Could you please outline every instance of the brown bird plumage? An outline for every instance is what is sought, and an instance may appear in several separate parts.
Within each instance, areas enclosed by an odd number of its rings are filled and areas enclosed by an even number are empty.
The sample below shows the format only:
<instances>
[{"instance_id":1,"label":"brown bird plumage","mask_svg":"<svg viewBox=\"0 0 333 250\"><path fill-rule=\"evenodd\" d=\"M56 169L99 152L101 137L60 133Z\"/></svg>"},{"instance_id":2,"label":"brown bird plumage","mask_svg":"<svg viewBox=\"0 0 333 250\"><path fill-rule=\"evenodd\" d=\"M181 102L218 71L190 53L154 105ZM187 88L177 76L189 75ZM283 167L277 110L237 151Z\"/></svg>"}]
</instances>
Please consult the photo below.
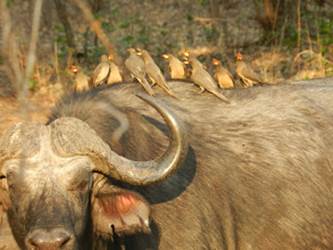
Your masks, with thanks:
<instances>
[{"instance_id":1,"label":"brown bird plumage","mask_svg":"<svg viewBox=\"0 0 333 250\"><path fill-rule=\"evenodd\" d=\"M228 89L229 88L234 88L234 83L233 78L231 74L227 69L222 66L221 61L214 58L213 57L212 63L215 67L215 72L214 76L217 81L217 82L221 89L222 88Z\"/></svg>"},{"instance_id":2,"label":"brown bird plumage","mask_svg":"<svg viewBox=\"0 0 333 250\"><path fill-rule=\"evenodd\" d=\"M230 101L221 93L219 91L217 84L213 78L202 66L201 62L199 62L197 58L193 56L189 56L189 63L190 63L192 67L191 80L196 84L203 90L207 90L209 92L213 94L225 102L230 103Z\"/></svg>"},{"instance_id":3,"label":"brown bird plumage","mask_svg":"<svg viewBox=\"0 0 333 250\"><path fill-rule=\"evenodd\" d=\"M140 56L138 56L134 48L129 48L128 51L130 55L129 56L125 61L125 65L126 67L129 71L132 77L136 79L143 87L149 95L154 95L154 91L153 90L146 79L145 64L143 60Z\"/></svg>"},{"instance_id":4,"label":"brown bird plumage","mask_svg":"<svg viewBox=\"0 0 333 250\"><path fill-rule=\"evenodd\" d=\"M100 62L95 69L92 76L91 81L91 85L94 87L98 86L102 84L106 83L111 71L110 64L107 56L106 55L102 55L100 59Z\"/></svg>"},{"instance_id":5,"label":"brown bird plumage","mask_svg":"<svg viewBox=\"0 0 333 250\"><path fill-rule=\"evenodd\" d=\"M251 87L256 84L263 83L265 83L264 82L260 76L255 72L251 66L243 61L243 57L241 53L239 51L236 55L236 72L246 87Z\"/></svg>"},{"instance_id":6,"label":"brown bird plumage","mask_svg":"<svg viewBox=\"0 0 333 250\"><path fill-rule=\"evenodd\" d=\"M176 57L170 54L164 54L162 57L168 62L168 66L171 79L186 79L186 72L184 63L181 61Z\"/></svg>"},{"instance_id":7,"label":"brown bird plumage","mask_svg":"<svg viewBox=\"0 0 333 250\"><path fill-rule=\"evenodd\" d=\"M139 54L140 54L143 59L145 67L145 71L153 83L155 83L160 87L167 93L171 96L176 97L168 85L160 69L156 64L153 59L148 52L149 51L144 50L140 50Z\"/></svg>"},{"instance_id":8,"label":"brown bird plumage","mask_svg":"<svg viewBox=\"0 0 333 250\"><path fill-rule=\"evenodd\" d=\"M73 89L75 90L73 91L80 92L89 90L89 82L90 78L77 66L75 65L71 65L70 70L74 73L75 77Z\"/></svg>"},{"instance_id":9,"label":"brown bird plumage","mask_svg":"<svg viewBox=\"0 0 333 250\"><path fill-rule=\"evenodd\" d=\"M108 59L109 59L110 69L110 73L107 79L107 84L111 85L115 83L118 83L123 81L123 77L122 77L120 68L112 61L112 57L109 56Z\"/></svg>"}]
</instances>

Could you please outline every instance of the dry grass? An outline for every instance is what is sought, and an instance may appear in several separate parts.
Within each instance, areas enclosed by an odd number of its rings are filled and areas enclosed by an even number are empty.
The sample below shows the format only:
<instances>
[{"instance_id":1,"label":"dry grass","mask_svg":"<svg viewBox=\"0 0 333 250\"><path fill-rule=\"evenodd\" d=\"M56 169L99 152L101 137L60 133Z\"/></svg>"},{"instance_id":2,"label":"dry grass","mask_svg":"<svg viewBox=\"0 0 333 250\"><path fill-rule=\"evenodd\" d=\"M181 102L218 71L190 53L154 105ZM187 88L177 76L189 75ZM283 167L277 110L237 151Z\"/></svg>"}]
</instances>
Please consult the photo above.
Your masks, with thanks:
<instances>
[{"instance_id":1,"label":"dry grass","mask_svg":"<svg viewBox=\"0 0 333 250\"><path fill-rule=\"evenodd\" d=\"M24 118L21 114L20 104L16 98L10 97L8 98L0 98L0 136L5 130L19 122L25 121L25 115ZM46 123L49 111L52 104L49 99L41 96L31 96L29 99L29 104L30 102L29 109L26 111L27 115L30 119L30 121L37 122Z\"/></svg>"}]
</instances>

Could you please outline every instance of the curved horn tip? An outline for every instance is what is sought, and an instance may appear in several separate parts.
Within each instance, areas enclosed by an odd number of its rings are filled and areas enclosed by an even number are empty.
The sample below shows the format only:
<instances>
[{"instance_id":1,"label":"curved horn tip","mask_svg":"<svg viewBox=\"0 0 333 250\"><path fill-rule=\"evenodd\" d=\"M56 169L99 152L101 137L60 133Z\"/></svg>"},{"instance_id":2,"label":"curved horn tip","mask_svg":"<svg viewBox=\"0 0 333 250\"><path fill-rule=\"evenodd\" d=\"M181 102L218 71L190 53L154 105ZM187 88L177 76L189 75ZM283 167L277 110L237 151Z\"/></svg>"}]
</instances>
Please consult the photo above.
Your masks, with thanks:
<instances>
[{"instance_id":1,"label":"curved horn tip","mask_svg":"<svg viewBox=\"0 0 333 250\"><path fill-rule=\"evenodd\" d=\"M182 120L177 118L176 114L167 108L167 105L162 103L156 98L150 96L144 93L138 93L136 96L149 104L163 117L166 124L170 130L170 137L171 137L169 145L166 151L160 156L153 160L147 161L133 161L120 156L108 149L108 159L109 165L113 168L109 170L109 174L116 179L126 182L133 185L147 185L161 181L169 176L179 167L180 167L187 154L189 145L188 143L185 125Z\"/></svg>"}]
</instances>

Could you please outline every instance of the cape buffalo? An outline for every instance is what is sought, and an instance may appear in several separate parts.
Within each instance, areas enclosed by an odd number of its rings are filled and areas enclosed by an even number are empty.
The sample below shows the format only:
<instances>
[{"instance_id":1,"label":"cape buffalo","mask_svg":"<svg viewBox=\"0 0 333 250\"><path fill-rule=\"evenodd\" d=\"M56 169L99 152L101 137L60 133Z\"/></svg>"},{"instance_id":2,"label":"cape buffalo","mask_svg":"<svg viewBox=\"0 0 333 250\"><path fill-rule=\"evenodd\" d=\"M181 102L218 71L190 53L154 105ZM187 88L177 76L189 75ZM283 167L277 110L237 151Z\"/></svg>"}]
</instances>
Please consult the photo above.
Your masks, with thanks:
<instances>
[{"instance_id":1,"label":"cape buffalo","mask_svg":"<svg viewBox=\"0 0 333 250\"><path fill-rule=\"evenodd\" d=\"M155 97L139 96L144 102L134 94L140 92L140 85L124 84L101 88L65 97L54 109L47 125L21 123L8 130L0 140L1 205L7 212L8 220L14 236L21 249L116 249L120 244L126 249L160 249L164 250L205 249L260 249L333 249L333 84L324 82L237 89L224 92L232 103L226 104L208 93L198 94L198 90L191 83L175 82L169 83L179 99L159 94Z\"/></svg>"}]
</instances>

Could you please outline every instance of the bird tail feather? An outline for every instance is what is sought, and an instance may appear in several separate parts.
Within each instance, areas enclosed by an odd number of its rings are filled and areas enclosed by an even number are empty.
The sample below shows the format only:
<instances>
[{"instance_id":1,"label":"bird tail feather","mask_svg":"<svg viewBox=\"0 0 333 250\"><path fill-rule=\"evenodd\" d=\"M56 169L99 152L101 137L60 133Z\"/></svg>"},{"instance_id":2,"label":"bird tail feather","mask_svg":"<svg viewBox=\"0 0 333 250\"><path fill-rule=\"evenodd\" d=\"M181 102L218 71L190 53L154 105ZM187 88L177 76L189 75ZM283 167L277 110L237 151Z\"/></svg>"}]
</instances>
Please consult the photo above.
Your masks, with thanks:
<instances>
[{"instance_id":1,"label":"bird tail feather","mask_svg":"<svg viewBox=\"0 0 333 250\"><path fill-rule=\"evenodd\" d=\"M153 90L146 79L142 78L144 79L138 79L139 82L148 94L152 96L154 95L154 91Z\"/></svg>"},{"instance_id":2,"label":"bird tail feather","mask_svg":"<svg viewBox=\"0 0 333 250\"><path fill-rule=\"evenodd\" d=\"M223 95L224 94L217 92L219 91L212 91L213 94L217 97L223 101L227 103L230 103L229 99Z\"/></svg>"}]
</instances>

